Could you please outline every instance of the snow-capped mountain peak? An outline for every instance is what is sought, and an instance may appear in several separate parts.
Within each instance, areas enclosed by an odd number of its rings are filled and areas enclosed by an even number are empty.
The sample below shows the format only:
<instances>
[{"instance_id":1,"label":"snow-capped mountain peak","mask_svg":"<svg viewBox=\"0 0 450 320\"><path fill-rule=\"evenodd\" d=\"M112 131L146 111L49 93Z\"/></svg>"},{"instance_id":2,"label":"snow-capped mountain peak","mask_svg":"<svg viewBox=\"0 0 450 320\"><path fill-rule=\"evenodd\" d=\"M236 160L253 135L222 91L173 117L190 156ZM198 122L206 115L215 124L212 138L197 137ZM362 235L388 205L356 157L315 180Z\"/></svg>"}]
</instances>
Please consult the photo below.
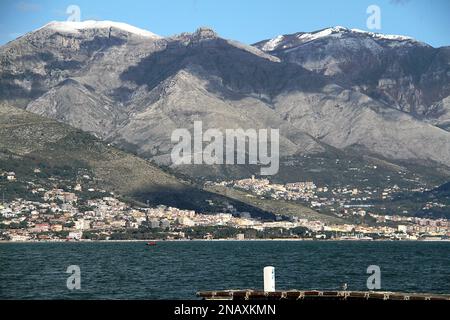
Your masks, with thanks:
<instances>
[{"instance_id":1,"label":"snow-capped mountain peak","mask_svg":"<svg viewBox=\"0 0 450 320\"><path fill-rule=\"evenodd\" d=\"M419 42L408 36L396 35L390 35L366 31L358 29L351 29L341 26L337 26L310 32L303 32L287 35L279 35L267 41L258 43L260 45L260 49L267 52L279 49L285 49L293 46L294 45L300 45L309 42L324 38L339 38L345 36L365 36L370 37L376 40L385 40L398 42L407 41L413 41L419 44Z\"/></svg>"},{"instance_id":2,"label":"snow-capped mountain peak","mask_svg":"<svg viewBox=\"0 0 450 320\"><path fill-rule=\"evenodd\" d=\"M355 33L359 33L368 35L374 38L389 40L403 41L407 41L410 40L415 41L412 37L400 35L393 35L378 33L370 32L358 29L350 29L351 32Z\"/></svg>"},{"instance_id":3,"label":"snow-capped mountain peak","mask_svg":"<svg viewBox=\"0 0 450 320\"><path fill-rule=\"evenodd\" d=\"M72 21L53 21L45 25L37 30L45 29L49 29L61 32L70 33L78 33L79 31L91 29L101 29L114 28L122 30L127 32L133 34L143 37L156 39L161 37L149 31L135 27L125 23L120 22L106 21L87 20L85 21L76 22Z\"/></svg>"},{"instance_id":4,"label":"snow-capped mountain peak","mask_svg":"<svg viewBox=\"0 0 450 320\"><path fill-rule=\"evenodd\" d=\"M280 43L284 40L284 36L282 35L280 35L266 42L261 48L261 50L266 51L272 51L277 48Z\"/></svg>"}]
</instances>

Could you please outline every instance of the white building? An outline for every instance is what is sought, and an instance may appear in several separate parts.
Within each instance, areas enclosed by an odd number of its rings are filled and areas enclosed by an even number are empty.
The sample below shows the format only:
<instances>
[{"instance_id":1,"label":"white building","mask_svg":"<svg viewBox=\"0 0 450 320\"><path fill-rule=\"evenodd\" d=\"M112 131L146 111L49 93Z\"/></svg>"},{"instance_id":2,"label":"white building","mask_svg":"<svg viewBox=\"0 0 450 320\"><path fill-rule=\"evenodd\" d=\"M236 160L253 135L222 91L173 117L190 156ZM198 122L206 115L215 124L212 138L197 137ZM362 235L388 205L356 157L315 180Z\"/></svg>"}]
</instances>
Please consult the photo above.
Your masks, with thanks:
<instances>
[{"instance_id":1,"label":"white building","mask_svg":"<svg viewBox=\"0 0 450 320\"><path fill-rule=\"evenodd\" d=\"M195 226L195 222L189 218L187 217L180 217L178 220L179 224L187 226Z\"/></svg>"},{"instance_id":2,"label":"white building","mask_svg":"<svg viewBox=\"0 0 450 320\"><path fill-rule=\"evenodd\" d=\"M69 232L69 234L67 238L69 239L76 240L81 240L82 238L82 231L77 231L79 232Z\"/></svg>"},{"instance_id":3,"label":"white building","mask_svg":"<svg viewBox=\"0 0 450 320\"><path fill-rule=\"evenodd\" d=\"M15 181L16 179L15 173L13 172L9 172L5 175L7 176L7 180L10 181Z\"/></svg>"}]
</instances>

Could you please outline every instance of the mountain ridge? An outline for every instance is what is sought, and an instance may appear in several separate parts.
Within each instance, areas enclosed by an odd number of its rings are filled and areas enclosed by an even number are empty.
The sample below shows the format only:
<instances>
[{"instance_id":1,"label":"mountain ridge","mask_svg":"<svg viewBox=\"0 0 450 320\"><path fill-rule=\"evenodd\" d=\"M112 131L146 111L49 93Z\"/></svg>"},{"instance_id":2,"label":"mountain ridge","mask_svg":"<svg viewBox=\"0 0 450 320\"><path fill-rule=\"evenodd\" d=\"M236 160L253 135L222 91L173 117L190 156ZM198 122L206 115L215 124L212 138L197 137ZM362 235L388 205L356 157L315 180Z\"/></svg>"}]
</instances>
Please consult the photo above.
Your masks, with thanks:
<instances>
[{"instance_id":1,"label":"mountain ridge","mask_svg":"<svg viewBox=\"0 0 450 320\"><path fill-rule=\"evenodd\" d=\"M1 99L17 106L71 125L93 134L117 146L167 166L171 148L170 133L174 128L185 127L190 129L194 121L203 120L205 129L213 127L223 129L227 126L258 129L269 127L280 127L282 157L301 157L330 152L336 148L343 151L360 146L358 153L375 155L393 162L406 161L438 164L448 168L450 164L449 144L450 134L411 112L407 112L372 93L366 83L353 84L354 79L328 74L296 60L296 56L288 57L278 54L267 54L257 48L220 38L212 29L200 28L196 32L155 39L145 39L121 32L99 29L94 32L83 30L76 34L41 30L0 48ZM325 37L305 43L319 43L314 49L321 50ZM350 40L359 44L360 38ZM445 102L436 112L446 107ZM439 69L442 60L436 60ZM414 71L420 75L423 69ZM388 50L399 50L395 47Z\"/></svg>"},{"instance_id":2,"label":"mountain ridge","mask_svg":"<svg viewBox=\"0 0 450 320\"><path fill-rule=\"evenodd\" d=\"M144 159L118 149L82 131L67 125L6 104L0 104L0 164L8 167L9 171L19 170L16 175L19 182L27 185L26 175L35 177L36 168L42 168L42 176L65 168L70 171L82 171L89 174L89 180L95 181L95 188L101 188L107 191L102 193L103 197L110 192L136 205L143 206L165 205L210 214L226 212L231 205L238 212L248 212L254 217L270 220L275 219L274 213L283 214L283 205L296 210L296 214L315 219L342 223L342 219L318 212L299 204L278 204L278 211L267 211L268 202L273 205L277 203L272 201L260 201L256 204L245 197L231 197L226 194L209 191L188 178L180 178ZM14 187L6 184L1 187L7 194L15 192ZM31 193L20 194L20 198L34 197ZM64 187L76 185L77 181L74 179ZM51 184L59 183L50 176Z\"/></svg>"},{"instance_id":3,"label":"mountain ridge","mask_svg":"<svg viewBox=\"0 0 450 320\"><path fill-rule=\"evenodd\" d=\"M279 58L283 61L297 64L315 73L327 76L334 82L361 92L395 109L409 113L418 119L440 127L448 131L450 127L450 46L435 48L427 44L408 37L390 36L385 36L374 33L340 27L325 29L310 33L295 33L257 42L255 46Z\"/></svg>"}]
</instances>

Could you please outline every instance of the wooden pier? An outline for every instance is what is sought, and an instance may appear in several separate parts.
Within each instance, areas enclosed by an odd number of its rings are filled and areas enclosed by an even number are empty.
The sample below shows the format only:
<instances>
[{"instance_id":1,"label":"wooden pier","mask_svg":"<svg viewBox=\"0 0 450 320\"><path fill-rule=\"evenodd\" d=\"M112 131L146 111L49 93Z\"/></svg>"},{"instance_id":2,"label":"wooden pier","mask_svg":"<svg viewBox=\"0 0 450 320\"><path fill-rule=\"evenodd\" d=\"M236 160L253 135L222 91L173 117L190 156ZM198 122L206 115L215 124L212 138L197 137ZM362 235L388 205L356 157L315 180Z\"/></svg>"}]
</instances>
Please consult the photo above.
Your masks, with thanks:
<instances>
[{"instance_id":1,"label":"wooden pier","mask_svg":"<svg viewBox=\"0 0 450 320\"><path fill-rule=\"evenodd\" d=\"M197 296L207 300L292 300L366 300L389 300L404 301L411 300L450 301L450 295L437 294L419 293L386 292L376 291L320 291L314 290L306 291L300 290L278 291L269 292L254 290L224 290L222 291L202 291L197 293Z\"/></svg>"}]
</instances>

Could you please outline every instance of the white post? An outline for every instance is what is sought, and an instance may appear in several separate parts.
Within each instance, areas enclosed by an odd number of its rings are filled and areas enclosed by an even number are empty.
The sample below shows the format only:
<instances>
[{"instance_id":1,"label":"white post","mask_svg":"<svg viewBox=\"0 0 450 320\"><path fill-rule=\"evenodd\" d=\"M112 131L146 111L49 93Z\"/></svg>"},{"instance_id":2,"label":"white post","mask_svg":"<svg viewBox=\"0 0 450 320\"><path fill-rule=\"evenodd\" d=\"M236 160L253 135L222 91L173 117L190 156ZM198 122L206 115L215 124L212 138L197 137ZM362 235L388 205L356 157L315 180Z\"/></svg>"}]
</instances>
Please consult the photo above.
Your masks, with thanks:
<instances>
[{"instance_id":1,"label":"white post","mask_svg":"<svg viewBox=\"0 0 450 320\"><path fill-rule=\"evenodd\" d=\"M275 268L272 266L268 266L264 267L264 291L267 292L274 292L275 290Z\"/></svg>"}]
</instances>

